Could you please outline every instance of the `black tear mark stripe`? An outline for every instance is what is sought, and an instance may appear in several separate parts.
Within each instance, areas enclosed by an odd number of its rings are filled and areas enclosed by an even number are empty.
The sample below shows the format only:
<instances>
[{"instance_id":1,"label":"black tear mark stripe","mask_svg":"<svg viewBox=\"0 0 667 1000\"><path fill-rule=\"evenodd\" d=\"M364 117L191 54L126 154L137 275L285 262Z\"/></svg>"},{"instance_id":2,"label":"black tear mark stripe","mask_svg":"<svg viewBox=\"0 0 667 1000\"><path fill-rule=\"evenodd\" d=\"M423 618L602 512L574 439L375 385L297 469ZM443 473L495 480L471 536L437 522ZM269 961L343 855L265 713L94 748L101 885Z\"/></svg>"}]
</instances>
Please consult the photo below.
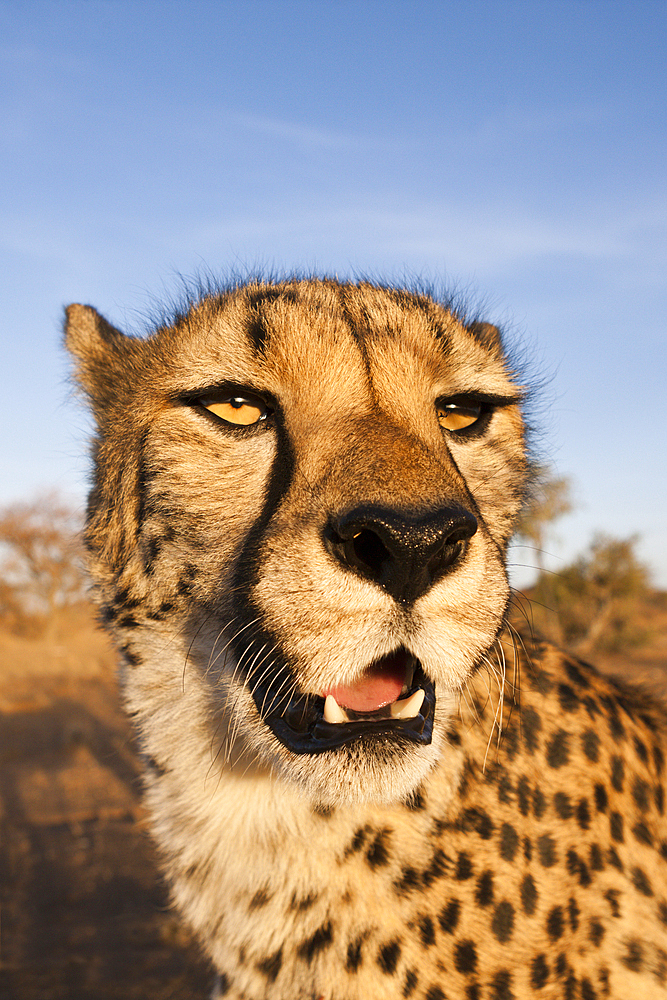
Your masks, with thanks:
<instances>
[{"instance_id":1,"label":"black tear mark stripe","mask_svg":"<svg viewBox=\"0 0 667 1000\"><path fill-rule=\"evenodd\" d=\"M263 506L248 535L237 563L234 584L240 594L239 609L245 603L253 586L259 581L261 573L260 558L260 551L266 528L293 484L296 462L293 445L284 425L277 419L275 432L277 437L277 444L273 461L268 473Z\"/></svg>"},{"instance_id":2,"label":"black tear mark stripe","mask_svg":"<svg viewBox=\"0 0 667 1000\"><path fill-rule=\"evenodd\" d=\"M258 621L258 612L251 599L251 592L261 576L261 551L265 533L272 518L292 486L295 467L295 456L291 441L283 425L277 420L275 426L277 444L273 461L267 479L263 506L248 534L236 565L232 587L234 598L234 616L240 625L237 631L239 639L232 644L238 662L251 663L255 652L261 657L268 650L276 649L275 638ZM285 681L290 680L286 674Z\"/></svg>"}]
</instances>

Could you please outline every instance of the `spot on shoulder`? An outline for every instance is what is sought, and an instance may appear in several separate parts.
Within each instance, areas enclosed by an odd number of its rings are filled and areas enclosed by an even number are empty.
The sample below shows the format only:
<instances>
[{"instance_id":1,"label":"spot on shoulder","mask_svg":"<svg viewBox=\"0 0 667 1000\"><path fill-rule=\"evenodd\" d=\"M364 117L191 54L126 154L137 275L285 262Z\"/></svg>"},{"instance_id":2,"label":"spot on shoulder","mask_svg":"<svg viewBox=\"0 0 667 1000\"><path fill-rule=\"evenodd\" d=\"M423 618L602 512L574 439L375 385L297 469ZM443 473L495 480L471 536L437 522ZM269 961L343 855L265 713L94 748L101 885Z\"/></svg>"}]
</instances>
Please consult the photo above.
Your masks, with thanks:
<instances>
[{"instance_id":1,"label":"spot on shoulder","mask_svg":"<svg viewBox=\"0 0 667 1000\"><path fill-rule=\"evenodd\" d=\"M467 975L475 974L477 967L477 951L475 943L471 940L458 941L454 949L454 964L458 972Z\"/></svg>"},{"instance_id":2,"label":"spot on shoulder","mask_svg":"<svg viewBox=\"0 0 667 1000\"><path fill-rule=\"evenodd\" d=\"M460 817L456 824L457 828L464 832L468 832L473 830L484 840L490 839L494 831L494 824L487 812L482 809L475 807L466 809Z\"/></svg>"},{"instance_id":3,"label":"spot on shoulder","mask_svg":"<svg viewBox=\"0 0 667 1000\"><path fill-rule=\"evenodd\" d=\"M297 947L297 956L310 964L315 957L330 946L333 940L333 929L331 923L327 922L318 928L310 937L306 939Z\"/></svg>"},{"instance_id":4,"label":"spot on shoulder","mask_svg":"<svg viewBox=\"0 0 667 1000\"><path fill-rule=\"evenodd\" d=\"M510 823L504 823L501 828L500 835L500 842L499 846L501 855L506 861L511 862L513 861L519 845L519 837L515 828Z\"/></svg>"},{"instance_id":5,"label":"spot on shoulder","mask_svg":"<svg viewBox=\"0 0 667 1000\"><path fill-rule=\"evenodd\" d=\"M372 842L366 852L366 858L368 863L372 870L386 866L390 858L388 849L391 835L391 830L384 828L377 832Z\"/></svg>"},{"instance_id":6,"label":"spot on shoulder","mask_svg":"<svg viewBox=\"0 0 667 1000\"><path fill-rule=\"evenodd\" d=\"M346 959L346 968L349 973L356 973L362 962L362 948L365 938L364 934L348 944Z\"/></svg>"},{"instance_id":7,"label":"spot on shoulder","mask_svg":"<svg viewBox=\"0 0 667 1000\"><path fill-rule=\"evenodd\" d=\"M649 786L645 781L637 777L632 784L632 796L637 807L642 812L646 812L649 807Z\"/></svg>"},{"instance_id":8,"label":"spot on shoulder","mask_svg":"<svg viewBox=\"0 0 667 1000\"><path fill-rule=\"evenodd\" d=\"M436 849L427 868L421 874L421 880L426 887L430 886L435 880L444 876L452 863L442 849Z\"/></svg>"},{"instance_id":9,"label":"spot on shoulder","mask_svg":"<svg viewBox=\"0 0 667 1000\"><path fill-rule=\"evenodd\" d=\"M263 974L269 983L275 982L282 966L283 957L282 952L282 947L270 956L258 962L256 966L259 972Z\"/></svg>"},{"instance_id":10,"label":"spot on shoulder","mask_svg":"<svg viewBox=\"0 0 667 1000\"><path fill-rule=\"evenodd\" d=\"M611 913L614 918L619 918L620 916L619 894L618 890L610 889L605 892L605 898L609 904Z\"/></svg>"},{"instance_id":11,"label":"spot on shoulder","mask_svg":"<svg viewBox=\"0 0 667 1000\"><path fill-rule=\"evenodd\" d=\"M547 962L545 954L539 954L533 958L531 965L531 974L530 981L532 988L538 990L542 989L549 979L550 973L550 968Z\"/></svg>"},{"instance_id":12,"label":"spot on shoulder","mask_svg":"<svg viewBox=\"0 0 667 1000\"><path fill-rule=\"evenodd\" d=\"M595 947L599 947L605 935L605 929L604 927L597 918L592 918L589 922L589 927L588 938Z\"/></svg>"},{"instance_id":13,"label":"spot on shoulder","mask_svg":"<svg viewBox=\"0 0 667 1000\"><path fill-rule=\"evenodd\" d=\"M600 697L600 701L606 711L608 727L611 735L614 740L619 741L625 738L625 728L619 716L617 703L615 698L610 695L604 695Z\"/></svg>"},{"instance_id":14,"label":"spot on shoulder","mask_svg":"<svg viewBox=\"0 0 667 1000\"><path fill-rule=\"evenodd\" d=\"M625 954L621 955L620 960L629 970L636 972L641 972L644 961L643 947L640 941L636 939L632 939L626 943L626 949Z\"/></svg>"},{"instance_id":15,"label":"spot on shoulder","mask_svg":"<svg viewBox=\"0 0 667 1000\"><path fill-rule=\"evenodd\" d=\"M360 827L356 830L350 843L344 850L343 857L346 860L360 851L364 844L370 831L370 826L363 826L365 827Z\"/></svg>"},{"instance_id":16,"label":"spot on shoulder","mask_svg":"<svg viewBox=\"0 0 667 1000\"><path fill-rule=\"evenodd\" d=\"M604 861L601 848L596 842L590 844L589 853L589 863L592 870L597 871L602 871L604 868Z\"/></svg>"},{"instance_id":17,"label":"spot on shoulder","mask_svg":"<svg viewBox=\"0 0 667 1000\"><path fill-rule=\"evenodd\" d=\"M575 686L586 689L590 687L590 682L584 675L580 669L582 665L571 659L565 657L564 664L565 670L570 680ZM589 666L588 670L593 670Z\"/></svg>"},{"instance_id":18,"label":"spot on shoulder","mask_svg":"<svg viewBox=\"0 0 667 1000\"><path fill-rule=\"evenodd\" d=\"M249 904L249 911L260 909L267 905L272 898L272 894L266 886L254 893Z\"/></svg>"},{"instance_id":19,"label":"spot on shoulder","mask_svg":"<svg viewBox=\"0 0 667 1000\"><path fill-rule=\"evenodd\" d=\"M469 856L466 852L460 852L458 856L454 877L458 881L465 881L471 878L474 873L473 866Z\"/></svg>"},{"instance_id":20,"label":"spot on shoulder","mask_svg":"<svg viewBox=\"0 0 667 1000\"><path fill-rule=\"evenodd\" d=\"M623 792L624 778L624 760L619 756L613 756L611 760L611 781L614 789L619 792Z\"/></svg>"},{"instance_id":21,"label":"spot on shoulder","mask_svg":"<svg viewBox=\"0 0 667 1000\"><path fill-rule=\"evenodd\" d=\"M461 910L461 905L459 900L455 898L449 901L438 916L438 921L441 928L444 933L453 934L458 924Z\"/></svg>"},{"instance_id":22,"label":"spot on shoulder","mask_svg":"<svg viewBox=\"0 0 667 1000\"><path fill-rule=\"evenodd\" d=\"M498 783L498 801L505 804L512 804L513 798L515 791L514 787L509 777L505 772L499 776Z\"/></svg>"},{"instance_id":23,"label":"spot on shoulder","mask_svg":"<svg viewBox=\"0 0 667 1000\"><path fill-rule=\"evenodd\" d=\"M631 873L631 881L636 890L646 897L652 897L654 894L650 880L644 871L639 867L635 867Z\"/></svg>"},{"instance_id":24,"label":"spot on shoulder","mask_svg":"<svg viewBox=\"0 0 667 1000\"><path fill-rule=\"evenodd\" d=\"M547 743L546 752L546 759L549 766L556 769L566 765L569 761L569 733L562 729L558 729L552 736Z\"/></svg>"},{"instance_id":25,"label":"spot on shoulder","mask_svg":"<svg viewBox=\"0 0 667 1000\"><path fill-rule=\"evenodd\" d=\"M401 871L400 877L394 881L393 885L396 892L400 895L406 895L421 888L422 882L421 875L412 866L406 866Z\"/></svg>"},{"instance_id":26,"label":"spot on shoulder","mask_svg":"<svg viewBox=\"0 0 667 1000\"><path fill-rule=\"evenodd\" d=\"M396 939L380 947L377 957L377 963L382 971L387 975L393 975L401 955L400 939Z\"/></svg>"},{"instance_id":27,"label":"spot on shoulder","mask_svg":"<svg viewBox=\"0 0 667 1000\"><path fill-rule=\"evenodd\" d=\"M647 764L648 762L648 751L645 743L636 735L633 738L633 743L636 755L642 763Z\"/></svg>"},{"instance_id":28,"label":"spot on shoulder","mask_svg":"<svg viewBox=\"0 0 667 1000\"><path fill-rule=\"evenodd\" d=\"M598 736L593 730L589 729L583 733L581 738L582 742L582 746L585 756L591 761L595 763L599 760L599 753L600 741Z\"/></svg>"},{"instance_id":29,"label":"spot on shoulder","mask_svg":"<svg viewBox=\"0 0 667 1000\"><path fill-rule=\"evenodd\" d=\"M594 795L597 813L605 813L608 806L608 795L606 789L601 783L595 784Z\"/></svg>"},{"instance_id":30,"label":"spot on shoulder","mask_svg":"<svg viewBox=\"0 0 667 1000\"><path fill-rule=\"evenodd\" d=\"M532 755L538 749L539 741L538 736L542 728L541 718L535 709L531 707L527 707L522 711L521 718L523 739L528 750Z\"/></svg>"},{"instance_id":31,"label":"spot on shoulder","mask_svg":"<svg viewBox=\"0 0 667 1000\"><path fill-rule=\"evenodd\" d=\"M546 929L548 935L552 941L558 940L562 935L564 931L564 916L562 907L557 905L550 910L547 918Z\"/></svg>"},{"instance_id":32,"label":"spot on shoulder","mask_svg":"<svg viewBox=\"0 0 667 1000\"><path fill-rule=\"evenodd\" d=\"M558 689L558 697L560 706L562 710L569 713L576 712L579 708L580 703L579 698L572 687L566 684L559 684Z\"/></svg>"},{"instance_id":33,"label":"spot on shoulder","mask_svg":"<svg viewBox=\"0 0 667 1000\"><path fill-rule=\"evenodd\" d=\"M577 822L581 829L584 830L588 829L590 825L590 808L586 798L582 798L577 805L576 816Z\"/></svg>"},{"instance_id":34,"label":"spot on shoulder","mask_svg":"<svg viewBox=\"0 0 667 1000\"><path fill-rule=\"evenodd\" d=\"M635 839L639 842L649 846L653 846L653 839L650 831L645 823L639 822L632 827L632 832Z\"/></svg>"},{"instance_id":35,"label":"spot on shoulder","mask_svg":"<svg viewBox=\"0 0 667 1000\"><path fill-rule=\"evenodd\" d=\"M580 986L581 996L581 1000L598 1000L598 995L588 978L584 977L581 981Z\"/></svg>"},{"instance_id":36,"label":"spot on shoulder","mask_svg":"<svg viewBox=\"0 0 667 1000\"><path fill-rule=\"evenodd\" d=\"M533 791L533 801L532 803L533 813L536 818L540 819L544 813L547 807L546 799L540 788L536 786Z\"/></svg>"},{"instance_id":37,"label":"spot on shoulder","mask_svg":"<svg viewBox=\"0 0 667 1000\"><path fill-rule=\"evenodd\" d=\"M511 973L507 970L501 970L496 973L490 984L491 988L490 1000L516 1000L515 995L512 989L512 978Z\"/></svg>"},{"instance_id":38,"label":"spot on shoulder","mask_svg":"<svg viewBox=\"0 0 667 1000\"><path fill-rule=\"evenodd\" d=\"M580 909L575 898L571 896L568 902L568 917L572 930L576 931L579 925Z\"/></svg>"},{"instance_id":39,"label":"spot on shoulder","mask_svg":"<svg viewBox=\"0 0 667 1000\"><path fill-rule=\"evenodd\" d=\"M517 799L519 810L523 816L527 816L529 812L530 785L526 777L522 775L517 784Z\"/></svg>"},{"instance_id":40,"label":"spot on shoulder","mask_svg":"<svg viewBox=\"0 0 667 1000\"><path fill-rule=\"evenodd\" d=\"M426 807L426 801L423 789L417 788L405 799L404 806L411 811L423 811Z\"/></svg>"},{"instance_id":41,"label":"spot on shoulder","mask_svg":"<svg viewBox=\"0 0 667 1000\"><path fill-rule=\"evenodd\" d=\"M533 915L537 906L538 894L533 875L527 874L522 881L520 889L520 895L523 911L529 916Z\"/></svg>"},{"instance_id":42,"label":"spot on shoulder","mask_svg":"<svg viewBox=\"0 0 667 1000\"><path fill-rule=\"evenodd\" d=\"M610 824L610 835L613 840L619 843L624 843L623 820L622 815L618 812L615 811L610 814L609 820Z\"/></svg>"},{"instance_id":43,"label":"spot on shoulder","mask_svg":"<svg viewBox=\"0 0 667 1000\"><path fill-rule=\"evenodd\" d=\"M515 911L514 906L507 900L503 900L495 907L491 921L491 931L500 943L504 943L510 939L514 931Z\"/></svg>"},{"instance_id":44,"label":"spot on shoulder","mask_svg":"<svg viewBox=\"0 0 667 1000\"><path fill-rule=\"evenodd\" d=\"M413 969L409 969L406 974L405 980L402 993L403 997L407 1000L414 992L418 983L418 977L416 971Z\"/></svg>"},{"instance_id":45,"label":"spot on shoulder","mask_svg":"<svg viewBox=\"0 0 667 1000\"><path fill-rule=\"evenodd\" d=\"M488 869L482 873L478 879L475 892L475 900L479 906L484 907L491 905L494 899L494 890L493 873Z\"/></svg>"},{"instance_id":46,"label":"spot on shoulder","mask_svg":"<svg viewBox=\"0 0 667 1000\"><path fill-rule=\"evenodd\" d=\"M578 877L579 884L583 887L590 885L592 880L589 869L586 863L578 854L576 850L572 848L567 852L566 859L566 865L569 874Z\"/></svg>"},{"instance_id":47,"label":"spot on shoulder","mask_svg":"<svg viewBox=\"0 0 667 1000\"><path fill-rule=\"evenodd\" d=\"M427 914L421 914L417 916L417 922L421 943L424 948L430 948L435 942L435 929L431 917Z\"/></svg>"},{"instance_id":48,"label":"spot on shoulder","mask_svg":"<svg viewBox=\"0 0 667 1000\"><path fill-rule=\"evenodd\" d=\"M305 912L311 908L319 898L319 894L312 892L304 897L298 897L296 893L293 893L290 901L289 908L292 912Z\"/></svg>"},{"instance_id":49,"label":"spot on shoulder","mask_svg":"<svg viewBox=\"0 0 667 1000\"><path fill-rule=\"evenodd\" d=\"M556 792L554 795L554 807L557 814L561 819L566 820L572 816L573 810L569 795L563 792Z\"/></svg>"}]
</instances>

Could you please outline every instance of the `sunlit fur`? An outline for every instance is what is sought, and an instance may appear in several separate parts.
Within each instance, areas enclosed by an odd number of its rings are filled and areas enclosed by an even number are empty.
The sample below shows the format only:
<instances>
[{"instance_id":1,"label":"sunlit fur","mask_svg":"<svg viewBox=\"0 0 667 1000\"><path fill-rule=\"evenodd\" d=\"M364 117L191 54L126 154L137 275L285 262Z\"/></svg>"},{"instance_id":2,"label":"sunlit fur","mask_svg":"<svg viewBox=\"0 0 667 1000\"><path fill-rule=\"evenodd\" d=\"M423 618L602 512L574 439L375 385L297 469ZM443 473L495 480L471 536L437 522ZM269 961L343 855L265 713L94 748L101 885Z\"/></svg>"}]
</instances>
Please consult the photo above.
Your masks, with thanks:
<instances>
[{"instance_id":1,"label":"sunlit fur","mask_svg":"<svg viewBox=\"0 0 667 1000\"><path fill-rule=\"evenodd\" d=\"M428 297L377 286L314 280L250 283L203 297L143 340L123 336L87 305L68 308L67 342L98 425L86 538L100 613L123 658L122 689L145 759L146 804L176 905L199 936L220 975L218 994L236 1000L398 1000L402 998L532 997L536 950L554 971L556 941L545 935L545 920L579 869L539 869L541 906L513 916L506 938L456 872L464 855L476 870L498 868L496 899L519 899L526 872L497 858L499 831L523 823L525 866L534 831L517 797L521 780L538 785L548 767L547 728L561 725L556 691L568 684L566 658L545 646L528 649L504 627L509 597L504 555L523 499L527 467L519 387L495 327L466 320ZM274 677L280 691L316 694L358 681L370 664L401 646L414 655L436 687L436 714L430 745L371 739L310 755L288 751L266 725L245 682L249 671ZM413 601L403 601L333 557L322 540L328 519L361 503L408 515L457 505L475 515L478 527L460 559ZM604 953L584 935L617 875L584 901L563 962L578 983L604 979L617 1000L633 996L634 971L620 961L629 934L645 929L654 955L667 944L640 888L626 904L626 922L608 928ZM275 415L254 427L229 427L196 402L229 385L265 402ZM449 434L439 424L437 402L469 393L500 400L478 435ZM558 758L556 779L569 780L573 797L593 782L591 759L567 770ZM582 682L606 705L608 683L587 674ZM457 937L445 918L454 898L463 909ZM543 998L563 996L551 973ZM495 791L503 767L512 792ZM648 866L640 843L633 864ZM538 708L545 736L535 736ZM515 986L503 994L506 973Z\"/></svg>"}]
</instances>

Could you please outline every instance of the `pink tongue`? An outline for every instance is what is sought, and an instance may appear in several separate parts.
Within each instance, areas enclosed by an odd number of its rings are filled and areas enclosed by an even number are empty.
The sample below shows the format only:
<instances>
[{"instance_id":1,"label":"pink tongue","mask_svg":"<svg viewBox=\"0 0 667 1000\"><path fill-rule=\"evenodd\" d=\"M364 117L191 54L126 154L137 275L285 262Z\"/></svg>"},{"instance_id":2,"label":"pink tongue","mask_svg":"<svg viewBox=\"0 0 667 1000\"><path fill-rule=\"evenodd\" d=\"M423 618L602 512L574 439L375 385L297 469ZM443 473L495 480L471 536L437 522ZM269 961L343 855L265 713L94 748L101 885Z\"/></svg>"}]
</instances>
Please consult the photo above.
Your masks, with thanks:
<instances>
[{"instance_id":1,"label":"pink tongue","mask_svg":"<svg viewBox=\"0 0 667 1000\"><path fill-rule=\"evenodd\" d=\"M339 705L357 712L372 712L399 699L405 681L406 659L404 650L387 657L368 668L362 677L356 684L331 688L324 691L322 696L332 695Z\"/></svg>"}]
</instances>

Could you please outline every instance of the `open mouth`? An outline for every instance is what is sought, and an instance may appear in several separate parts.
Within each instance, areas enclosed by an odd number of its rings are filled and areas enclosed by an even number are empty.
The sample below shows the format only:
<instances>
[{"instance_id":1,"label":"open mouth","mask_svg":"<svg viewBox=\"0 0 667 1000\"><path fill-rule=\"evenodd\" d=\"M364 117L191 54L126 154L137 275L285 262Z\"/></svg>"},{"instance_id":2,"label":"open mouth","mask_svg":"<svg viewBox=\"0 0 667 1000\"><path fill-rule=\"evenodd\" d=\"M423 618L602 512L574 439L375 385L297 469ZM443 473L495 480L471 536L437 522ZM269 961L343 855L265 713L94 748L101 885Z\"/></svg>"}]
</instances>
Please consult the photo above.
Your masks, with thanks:
<instances>
[{"instance_id":1,"label":"open mouth","mask_svg":"<svg viewBox=\"0 0 667 1000\"><path fill-rule=\"evenodd\" d=\"M424 673L418 660L403 647L371 664L356 684L329 688L318 695L295 692L288 698L271 688L284 687L284 674L281 684L265 677L255 682L249 677L248 682L260 715L283 745L295 753L318 753L360 740L388 739L409 741L424 745L431 743L435 697L434 686Z\"/></svg>"}]
</instances>

